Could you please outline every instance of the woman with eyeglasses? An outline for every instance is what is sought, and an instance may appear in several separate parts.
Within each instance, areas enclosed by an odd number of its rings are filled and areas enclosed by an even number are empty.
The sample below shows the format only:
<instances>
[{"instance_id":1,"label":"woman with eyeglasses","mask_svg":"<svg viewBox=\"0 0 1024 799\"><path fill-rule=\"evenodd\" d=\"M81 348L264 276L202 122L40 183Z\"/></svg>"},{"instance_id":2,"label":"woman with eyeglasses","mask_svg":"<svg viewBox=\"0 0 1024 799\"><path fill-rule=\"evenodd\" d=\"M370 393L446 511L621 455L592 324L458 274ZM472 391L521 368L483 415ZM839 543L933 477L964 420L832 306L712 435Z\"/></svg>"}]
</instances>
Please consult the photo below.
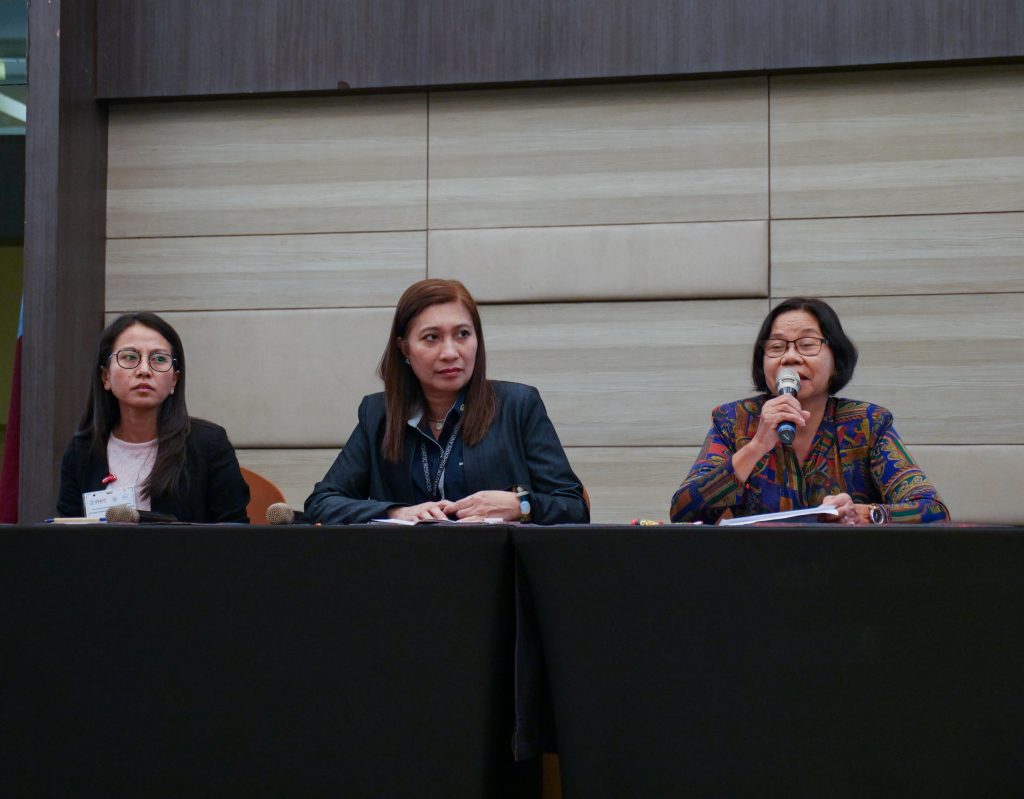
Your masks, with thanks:
<instances>
[{"instance_id":1,"label":"woman with eyeglasses","mask_svg":"<svg viewBox=\"0 0 1024 799\"><path fill-rule=\"evenodd\" d=\"M317 484L304 506L308 520L330 524L351 524L386 518L408 522L436 520L480 521L490 519L548 524L589 522L589 513L582 488L567 459L537 389L522 384L487 380L483 332L475 301L459 281L430 279L412 284L399 299L378 373L384 382L384 392L365 396L358 410L358 424L323 480Z\"/></svg>"},{"instance_id":2,"label":"woman with eyeglasses","mask_svg":"<svg viewBox=\"0 0 1024 799\"><path fill-rule=\"evenodd\" d=\"M891 412L879 406L835 396L852 378L858 354L834 310L822 300L796 297L783 301L770 312L762 324L753 350L752 377L758 396L720 406L712 411L712 425L698 458L671 502L672 521L715 523L728 512L734 517L834 505L839 515L814 518L851 524L918 523L949 521L949 512L932 484L916 464L894 429ZM784 390L787 386L799 388L796 394Z\"/></svg>"},{"instance_id":3,"label":"woman with eyeglasses","mask_svg":"<svg viewBox=\"0 0 1024 799\"><path fill-rule=\"evenodd\" d=\"M185 401L185 359L180 337L167 321L147 311L121 315L102 332L87 404L78 428L63 457L57 513L65 517L85 516L85 495L117 488L134 494L137 509L172 516L179 521L201 523L232 522L247 523L248 487L241 474L237 458L224 429L207 421L189 417Z\"/></svg>"}]
</instances>

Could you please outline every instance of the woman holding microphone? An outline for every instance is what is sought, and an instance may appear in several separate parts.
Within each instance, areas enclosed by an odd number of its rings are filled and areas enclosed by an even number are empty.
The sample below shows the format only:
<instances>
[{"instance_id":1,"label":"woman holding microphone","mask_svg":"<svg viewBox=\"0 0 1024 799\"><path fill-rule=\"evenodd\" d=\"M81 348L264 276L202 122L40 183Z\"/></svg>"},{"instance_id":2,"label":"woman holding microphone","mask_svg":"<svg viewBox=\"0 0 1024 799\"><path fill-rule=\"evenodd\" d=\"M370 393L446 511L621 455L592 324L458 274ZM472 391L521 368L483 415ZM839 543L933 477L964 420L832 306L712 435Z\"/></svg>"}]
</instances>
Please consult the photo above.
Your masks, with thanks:
<instances>
[{"instance_id":1,"label":"woman holding microphone","mask_svg":"<svg viewBox=\"0 0 1024 799\"><path fill-rule=\"evenodd\" d=\"M891 413L880 406L835 396L852 379L858 355L832 307L819 299L797 298L786 299L770 312L761 326L753 351L752 378L761 395L720 406L713 411L711 427L698 458L672 500L671 520L715 523L727 512L740 516L834 505L838 516L821 518L851 524L949 521L948 509L895 432Z\"/></svg>"}]
</instances>

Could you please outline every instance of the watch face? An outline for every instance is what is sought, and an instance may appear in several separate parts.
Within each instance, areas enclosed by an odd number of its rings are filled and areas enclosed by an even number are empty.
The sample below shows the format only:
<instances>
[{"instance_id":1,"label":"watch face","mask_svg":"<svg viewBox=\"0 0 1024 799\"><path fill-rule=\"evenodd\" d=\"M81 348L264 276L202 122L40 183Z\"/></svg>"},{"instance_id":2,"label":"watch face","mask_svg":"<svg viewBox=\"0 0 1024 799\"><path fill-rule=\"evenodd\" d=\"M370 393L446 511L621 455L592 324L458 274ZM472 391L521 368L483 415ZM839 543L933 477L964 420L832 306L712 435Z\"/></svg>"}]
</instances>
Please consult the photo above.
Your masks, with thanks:
<instances>
[{"instance_id":1,"label":"watch face","mask_svg":"<svg viewBox=\"0 0 1024 799\"><path fill-rule=\"evenodd\" d=\"M876 506L871 506L869 514L870 520L874 524L880 524L884 523L884 513L880 507Z\"/></svg>"},{"instance_id":2,"label":"watch face","mask_svg":"<svg viewBox=\"0 0 1024 799\"><path fill-rule=\"evenodd\" d=\"M531 510L531 506L529 502L526 498L522 498L520 502L520 513L524 516L529 514Z\"/></svg>"}]
</instances>

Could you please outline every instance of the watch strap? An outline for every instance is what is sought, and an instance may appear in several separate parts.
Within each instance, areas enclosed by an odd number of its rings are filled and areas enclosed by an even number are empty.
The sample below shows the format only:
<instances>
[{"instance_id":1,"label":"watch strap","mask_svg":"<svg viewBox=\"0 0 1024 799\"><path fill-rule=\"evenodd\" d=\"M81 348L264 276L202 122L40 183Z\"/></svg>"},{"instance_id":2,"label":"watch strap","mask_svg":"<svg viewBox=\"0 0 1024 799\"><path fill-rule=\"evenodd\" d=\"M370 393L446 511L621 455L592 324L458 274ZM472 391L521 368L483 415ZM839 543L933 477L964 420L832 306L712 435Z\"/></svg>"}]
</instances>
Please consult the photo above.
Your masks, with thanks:
<instances>
[{"instance_id":1,"label":"watch strap","mask_svg":"<svg viewBox=\"0 0 1024 799\"><path fill-rule=\"evenodd\" d=\"M517 520L521 523L526 523L530 521L532 517L532 506L530 500L530 494L529 490L519 485L513 485L509 490L516 494L519 504L520 518Z\"/></svg>"}]
</instances>

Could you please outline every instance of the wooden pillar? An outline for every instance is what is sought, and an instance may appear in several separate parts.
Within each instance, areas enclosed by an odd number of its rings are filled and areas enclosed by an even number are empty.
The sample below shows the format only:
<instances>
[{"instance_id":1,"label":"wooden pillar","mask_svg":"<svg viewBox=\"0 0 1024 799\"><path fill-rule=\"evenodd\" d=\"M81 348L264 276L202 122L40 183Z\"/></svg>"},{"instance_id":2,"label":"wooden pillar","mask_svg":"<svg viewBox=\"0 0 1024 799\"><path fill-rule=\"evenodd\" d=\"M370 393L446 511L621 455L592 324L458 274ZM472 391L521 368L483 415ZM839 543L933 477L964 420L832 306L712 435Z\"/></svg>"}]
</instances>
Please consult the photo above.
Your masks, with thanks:
<instances>
[{"instance_id":1,"label":"wooden pillar","mask_svg":"<svg viewBox=\"0 0 1024 799\"><path fill-rule=\"evenodd\" d=\"M24 290L25 304L19 509L20 522L33 523L54 514L61 455L80 416L91 371L97 334L102 329L104 296L106 143L106 110L95 101L96 0L51 0L30 3L28 25L28 117L26 135L26 204Z\"/></svg>"}]
</instances>

